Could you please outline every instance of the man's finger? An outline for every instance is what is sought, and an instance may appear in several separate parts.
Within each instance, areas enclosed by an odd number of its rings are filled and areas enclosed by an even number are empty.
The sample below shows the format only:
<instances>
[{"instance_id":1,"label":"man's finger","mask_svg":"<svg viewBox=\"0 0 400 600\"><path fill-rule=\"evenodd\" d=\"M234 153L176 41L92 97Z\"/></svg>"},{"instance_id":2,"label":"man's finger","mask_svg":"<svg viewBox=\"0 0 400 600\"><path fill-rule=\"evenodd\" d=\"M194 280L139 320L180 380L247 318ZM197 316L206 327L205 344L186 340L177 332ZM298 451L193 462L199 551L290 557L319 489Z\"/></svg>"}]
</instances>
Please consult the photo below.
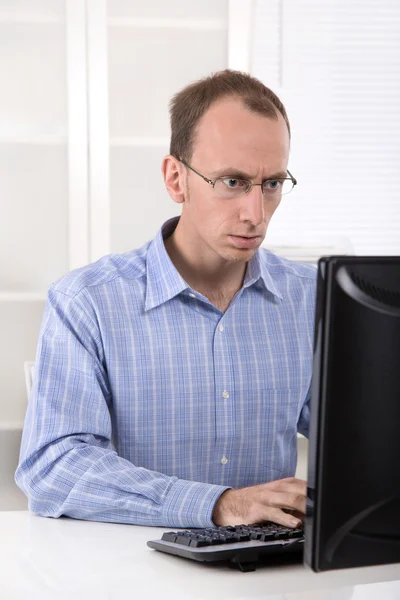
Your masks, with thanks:
<instances>
[{"instance_id":1,"label":"man's finger","mask_svg":"<svg viewBox=\"0 0 400 600\"><path fill-rule=\"evenodd\" d=\"M301 526L302 520L293 516L293 515L286 513L282 510L273 508L268 509L268 515L265 519L287 527L294 528Z\"/></svg>"},{"instance_id":2,"label":"man's finger","mask_svg":"<svg viewBox=\"0 0 400 600\"><path fill-rule=\"evenodd\" d=\"M291 510L281 509L285 512L286 512L294 517L295 517L301 520L304 518L305 514L299 511L295 510Z\"/></svg>"},{"instance_id":3,"label":"man's finger","mask_svg":"<svg viewBox=\"0 0 400 600\"><path fill-rule=\"evenodd\" d=\"M291 510L295 510L305 514L306 508L306 497L302 494L290 492L289 493L274 492L268 496L268 504L275 508Z\"/></svg>"}]
</instances>

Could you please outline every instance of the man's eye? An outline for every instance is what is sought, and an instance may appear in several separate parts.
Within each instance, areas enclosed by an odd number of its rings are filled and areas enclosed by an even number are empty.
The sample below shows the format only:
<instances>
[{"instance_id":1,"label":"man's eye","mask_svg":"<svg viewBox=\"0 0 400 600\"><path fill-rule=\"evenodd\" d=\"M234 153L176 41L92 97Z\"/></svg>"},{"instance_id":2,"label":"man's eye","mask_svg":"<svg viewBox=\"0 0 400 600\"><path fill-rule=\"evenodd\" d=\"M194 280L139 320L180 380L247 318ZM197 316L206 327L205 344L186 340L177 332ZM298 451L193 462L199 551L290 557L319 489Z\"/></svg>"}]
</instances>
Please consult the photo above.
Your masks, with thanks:
<instances>
[{"instance_id":1,"label":"man's eye","mask_svg":"<svg viewBox=\"0 0 400 600\"><path fill-rule=\"evenodd\" d=\"M279 180L267 180L266 182L265 180L263 187L267 190L274 191L278 189L281 185L281 181Z\"/></svg>"},{"instance_id":2,"label":"man's eye","mask_svg":"<svg viewBox=\"0 0 400 600\"><path fill-rule=\"evenodd\" d=\"M226 178L221 181L229 188L232 189L239 188L243 188L247 186L248 182L245 180L233 178Z\"/></svg>"}]
</instances>

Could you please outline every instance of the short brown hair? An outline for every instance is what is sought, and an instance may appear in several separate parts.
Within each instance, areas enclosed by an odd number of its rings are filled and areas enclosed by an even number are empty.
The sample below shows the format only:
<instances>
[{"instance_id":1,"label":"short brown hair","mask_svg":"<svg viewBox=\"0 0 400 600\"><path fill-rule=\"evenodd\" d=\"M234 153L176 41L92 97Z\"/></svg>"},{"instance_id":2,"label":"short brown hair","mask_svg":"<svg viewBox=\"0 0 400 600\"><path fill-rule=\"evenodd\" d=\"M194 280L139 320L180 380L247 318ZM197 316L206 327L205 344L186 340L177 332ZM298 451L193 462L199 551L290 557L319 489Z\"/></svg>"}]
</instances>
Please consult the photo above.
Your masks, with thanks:
<instances>
[{"instance_id":1,"label":"short brown hair","mask_svg":"<svg viewBox=\"0 0 400 600\"><path fill-rule=\"evenodd\" d=\"M171 139L170 144L170 154L179 159L190 161L192 154L196 127L200 119L212 103L224 97L231 96L240 98L248 109L253 112L272 118L277 119L280 113L286 122L290 137L290 126L285 107L273 91L267 87L258 79L244 72L226 69L194 82L190 84L173 96L170 105Z\"/></svg>"}]
</instances>

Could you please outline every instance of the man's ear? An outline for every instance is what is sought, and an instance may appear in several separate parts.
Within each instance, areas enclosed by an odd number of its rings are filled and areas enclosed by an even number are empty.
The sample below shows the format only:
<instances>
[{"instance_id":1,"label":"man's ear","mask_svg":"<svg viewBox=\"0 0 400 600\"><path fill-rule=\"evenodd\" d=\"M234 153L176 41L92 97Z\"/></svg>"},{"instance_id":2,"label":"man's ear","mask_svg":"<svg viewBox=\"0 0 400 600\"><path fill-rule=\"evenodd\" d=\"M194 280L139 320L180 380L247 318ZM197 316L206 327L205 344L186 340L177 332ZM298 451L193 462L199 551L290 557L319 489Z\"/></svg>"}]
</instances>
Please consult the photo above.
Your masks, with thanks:
<instances>
[{"instance_id":1,"label":"man's ear","mask_svg":"<svg viewBox=\"0 0 400 600\"><path fill-rule=\"evenodd\" d=\"M177 203L183 203L185 200L186 178L186 170L181 162L172 155L168 155L164 157L161 168L165 184L168 192L173 201Z\"/></svg>"}]
</instances>

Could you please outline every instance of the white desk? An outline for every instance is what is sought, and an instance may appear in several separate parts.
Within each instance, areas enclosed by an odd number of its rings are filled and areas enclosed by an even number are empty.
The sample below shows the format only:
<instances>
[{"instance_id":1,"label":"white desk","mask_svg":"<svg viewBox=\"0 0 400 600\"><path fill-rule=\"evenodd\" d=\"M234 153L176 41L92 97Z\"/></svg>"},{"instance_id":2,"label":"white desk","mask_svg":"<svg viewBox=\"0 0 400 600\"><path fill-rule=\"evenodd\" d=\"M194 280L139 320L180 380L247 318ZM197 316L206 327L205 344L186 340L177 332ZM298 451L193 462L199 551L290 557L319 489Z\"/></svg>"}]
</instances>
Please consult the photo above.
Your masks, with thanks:
<instances>
[{"instance_id":1,"label":"white desk","mask_svg":"<svg viewBox=\"0 0 400 600\"><path fill-rule=\"evenodd\" d=\"M260 567L254 572L244 573L222 566L213 566L174 557L148 549L146 540L159 538L163 529L80 521L64 518L55 520L36 517L25 511L0 512L0 599L5 600L92 600L146 599L169 600L230 599L313 600L400 600L400 572L400 564L316 574L303 566Z\"/></svg>"}]
</instances>

